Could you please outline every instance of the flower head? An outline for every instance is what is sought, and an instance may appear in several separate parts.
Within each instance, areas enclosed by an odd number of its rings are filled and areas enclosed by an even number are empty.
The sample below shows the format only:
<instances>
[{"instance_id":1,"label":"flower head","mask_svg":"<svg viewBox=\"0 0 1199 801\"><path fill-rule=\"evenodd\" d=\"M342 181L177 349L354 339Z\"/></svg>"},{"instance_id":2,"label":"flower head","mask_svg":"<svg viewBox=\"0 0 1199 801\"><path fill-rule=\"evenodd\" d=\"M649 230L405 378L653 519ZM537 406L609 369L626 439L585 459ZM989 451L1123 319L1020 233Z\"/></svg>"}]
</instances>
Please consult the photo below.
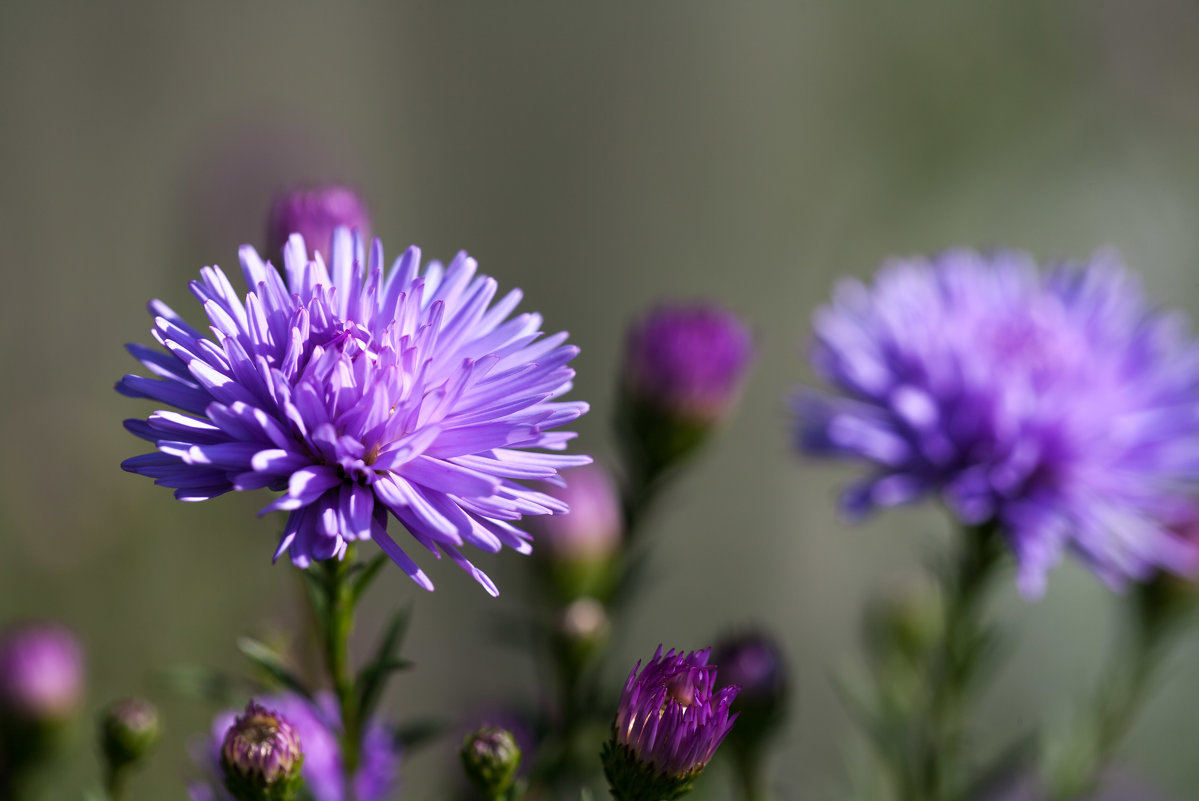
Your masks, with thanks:
<instances>
[{"instance_id":1,"label":"flower head","mask_svg":"<svg viewBox=\"0 0 1199 801\"><path fill-rule=\"evenodd\" d=\"M124 461L125 470L153 477L182 500L205 500L231 490L274 489L284 493L262 511L289 512L275 558L287 552L297 566L343 555L349 541L372 539L418 584L430 590L433 584L386 530L389 517L396 517L416 541L438 557L446 553L494 595L496 586L461 553L465 544L496 553L504 546L529 553L529 535L514 525L524 515L566 513L565 503L517 483L521 479L553 479L561 468L589 463L589 457L527 450L561 451L574 434L551 430L584 414L587 404L554 400L570 388L574 372L567 365L577 352L562 333L542 338L540 315L526 313L507 319L522 297L514 290L493 304L497 282L476 272L476 263L462 252L446 268L436 261L421 270L419 249L411 248L385 272L381 245L376 241L367 262L359 241L343 228L334 235L331 270L319 253L308 256L302 237L293 234L284 253L286 281L249 246L241 248L241 269L250 290L242 300L219 267L205 268L190 288L203 305L214 334L206 337L159 301L151 302L155 337L167 353L133 344L128 348L156 378L129 375L116 385L120 392L177 407L125 423L131 432L155 444L157 451Z\"/></svg>"},{"instance_id":2,"label":"flower head","mask_svg":"<svg viewBox=\"0 0 1199 801\"><path fill-rule=\"evenodd\" d=\"M864 459L874 464L874 473L845 492L844 506L852 515L938 493L961 522L972 525L996 523L1016 556L1020 586L1026 595L1040 595L1048 572L1067 547L1112 586L1146 578L1160 569L1188 572L1195 564L1196 550L1169 531L1172 521L1188 516L1199 470L1199 351L1178 317L1148 307L1137 280L1111 251L1100 251L1086 264L1065 264L1043 273L1029 256L1008 251L987 255L957 249L930 259L914 258L885 265L871 288L850 280L839 285L833 304L816 313L815 369L843 396L806 395L799 400L803 444L809 451Z\"/></svg>"},{"instance_id":3,"label":"flower head","mask_svg":"<svg viewBox=\"0 0 1199 801\"><path fill-rule=\"evenodd\" d=\"M84 688L84 661L81 647L73 632L56 623L35 622L16 625L0 637L0 714L28 722L59 721L71 717L80 705Z\"/></svg>"},{"instance_id":4,"label":"flower head","mask_svg":"<svg viewBox=\"0 0 1199 801\"><path fill-rule=\"evenodd\" d=\"M226 788L240 801L262 801L292 798L299 783L300 770L304 759L301 737L285 717L252 701L247 704L244 714L236 718L225 732L220 752L220 765L225 777Z\"/></svg>"},{"instance_id":5,"label":"flower head","mask_svg":"<svg viewBox=\"0 0 1199 801\"><path fill-rule=\"evenodd\" d=\"M661 646L642 670L640 662L634 667L623 690L614 722L612 737L603 752L604 769L616 799L676 798L689 790L693 781L705 767L730 730L737 715L729 715L729 708L739 689L734 685L715 691L716 667L707 665L709 649L685 654L671 650L663 656Z\"/></svg>"},{"instance_id":6,"label":"flower head","mask_svg":"<svg viewBox=\"0 0 1199 801\"><path fill-rule=\"evenodd\" d=\"M335 699L329 694L318 695L315 705L290 693L260 698L260 704L286 720L299 738L304 757L300 773L307 791L315 801L344 801L345 778L338 736L340 720ZM365 730L358 768L353 778L354 798L358 801L381 801L394 793L397 784L400 756L394 739L380 722L372 720ZM225 735L236 718L236 712L228 710L215 717L208 743L194 757L212 780L219 776ZM197 784L188 789L193 801L225 801L228 797L217 781L206 784Z\"/></svg>"},{"instance_id":7,"label":"flower head","mask_svg":"<svg viewBox=\"0 0 1199 801\"><path fill-rule=\"evenodd\" d=\"M630 395L667 413L698 423L710 424L724 417L735 402L754 352L752 336L745 324L732 313L717 305L697 303L690 305L663 305L653 310L630 329L625 354L624 381Z\"/></svg>"},{"instance_id":8,"label":"flower head","mask_svg":"<svg viewBox=\"0 0 1199 801\"><path fill-rule=\"evenodd\" d=\"M335 229L342 226L358 231L363 241L369 241L371 225L366 204L354 190L341 185L323 185L310 188L294 189L278 194L273 202L268 220L267 251L270 257L278 257L292 234L300 234L309 245L327 260Z\"/></svg>"}]
</instances>

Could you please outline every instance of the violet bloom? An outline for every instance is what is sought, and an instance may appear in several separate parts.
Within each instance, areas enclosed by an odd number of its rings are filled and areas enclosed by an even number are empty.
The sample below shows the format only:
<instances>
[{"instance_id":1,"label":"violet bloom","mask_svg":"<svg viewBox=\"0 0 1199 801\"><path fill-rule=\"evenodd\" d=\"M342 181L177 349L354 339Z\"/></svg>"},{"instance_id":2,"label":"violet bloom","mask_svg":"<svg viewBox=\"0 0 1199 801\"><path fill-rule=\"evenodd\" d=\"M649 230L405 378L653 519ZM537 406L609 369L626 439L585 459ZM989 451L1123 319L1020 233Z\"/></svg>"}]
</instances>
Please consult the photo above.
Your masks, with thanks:
<instances>
[{"instance_id":1,"label":"violet bloom","mask_svg":"<svg viewBox=\"0 0 1199 801\"><path fill-rule=\"evenodd\" d=\"M325 185L309 188L290 190L277 195L270 211L267 234L267 253L274 259L281 253L292 234L299 233L310 246L328 260L335 228L344 227L357 231L363 241L370 241L371 224L366 204L356 192L348 187L336 185Z\"/></svg>"},{"instance_id":2,"label":"violet bloom","mask_svg":"<svg viewBox=\"0 0 1199 801\"><path fill-rule=\"evenodd\" d=\"M507 319L522 297L515 289L493 304L498 283L476 272L476 262L461 252L446 268L436 261L421 270L419 249L412 247L385 272L381 243L375 242L367 263L359 239L338 228L330 271L319 253L309 258L302 237L292 235L284 254L286 281L249 246L241 248L242 272L251 291L242 300L219 267L205 268L190 288L203 305L214 336L205 337L157 299L150 304L155 338L168 352L131 344L128 349L156 378L128 375L116 385L121 393L171 405L182 411L156 411L146 420L127 420L127 429L156 445L156 452L128 459L121 466L173 488L179 500L205 500L232 490L272 489L284 493L262 510L289 512L275 557L288 553L297 566L344 555L348 542L372 539L420 586L432 590L431 581L386 530L390 515L398 519L416 542L438 557L446 553L494 595L496 585L459 550L466 544L494 553L506 546L528 554L530 535L515 526L523 515L566 514L567 504L516 481L555 479L558 469L590 463L589 457L527 450L561 451L575 434L552 430L581 416L588 404L554 400L571 388L576 347L565 345L565 332L542 338L540 315L528 313Z\"/></svg>"},{"instance_id":3,"label":"violet bloom","mask_svg":"<svg viewBox=\"0 0 1199 801\"><path fill-rule=\"evenodd\" d=\"M736 315L715 304L696 303L689 305L665 304L654 309L630 328L625 355L624 378L626 390L633 398L674 416L696 423L711 424L724 417L735 403L754 352L752 336L748 328Z\"/></svg>"},{"instance_id":4,"label":"violet bloom","mask_svg":"<svg viewBox=\"0 0 1199 801\"><path fill-rule=\"evenodd\" d=\"M1030 256L1010 251L989 255L954 249L931 259L913 258L884 265L871 288L852 280L839 284L833 303L815 314L814 367L842 396L804 395L799 402L803 446L812 452L864 459L875 466L870 476L848 488L842 504L852 516L938 494L961 521L971 526L995 522L1016 556L1020 587L1026 596L1039 596L1062 551L1069 548L1112 587L1149 577L1159 569L1186 573L1196 566L1196 550L1169 531L1171 522L1194 515L1192 500L1199 472L1199 351L1179 315L1167 315L1149 306L1135 277L1111 250L1097 252L1087 264L1067 263L1043 273Z\"/></svg>"},{"instance_id":5,"label":"violet bloom","mask_svg":"<svg viewBox=\"0 0 1199 801\"><path fill-rule=\"evenodd\" d=\"M0 714L28 722L49 722L66 720L75 713L82 699L84 688L84 661L82 649L74 634L67 628L55 623L32 622L14 626L0 637Z\"/></svg>"},{"instance_id":6,"label":"violet bloom","mask_svg":"<svg viewBox=\"0 0 1199 801\"><path fill-rule=\"evenodd\" d=\"M284 694L260 698L258 703L287 721L298 735L303 754L301 773L305 788L315 801L345 801L345 779L339 742L340 719L335 699L329 693L318 695L315 706L299 696ZM392 796L398 785L400 756L394 738L378 721L372 721L365 729L359 765L353 779L355 801L381 801ZM188 793L192 801L228 801L229 797L220 780L223 742L237 715L234 710L228 710L215 717L209 740L194 758L207 775L207 782L191 786Z\"/></svg>"},{"instance_id":7,"label":"violet bloom","mask_svg":"<svg viewBox=\"0 0 1199 801\"><path fill-rule=\"evenodd\" d=\"M630 674L622 693L613 726L612 738L604 748L603 763L614 797L620 801L627 799L678 797L690 789L691 783L707 765L730 730L737 715L729 715L729 708L739 689L733 685L715 691L716 667L707 665L709 649L688 653L669 651L664 656L660 645L653 658L642 669L640 661Z\"/></svg>"}]
</instances>

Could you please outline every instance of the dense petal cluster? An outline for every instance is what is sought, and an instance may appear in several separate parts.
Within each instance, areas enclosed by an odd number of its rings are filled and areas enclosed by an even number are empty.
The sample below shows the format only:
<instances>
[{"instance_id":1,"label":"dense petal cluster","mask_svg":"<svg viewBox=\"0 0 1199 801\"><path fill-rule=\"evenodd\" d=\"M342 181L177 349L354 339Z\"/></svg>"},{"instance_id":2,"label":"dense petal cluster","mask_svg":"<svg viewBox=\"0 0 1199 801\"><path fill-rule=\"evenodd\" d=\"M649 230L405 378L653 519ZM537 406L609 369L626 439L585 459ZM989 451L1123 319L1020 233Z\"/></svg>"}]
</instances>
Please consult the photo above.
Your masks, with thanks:
<instances>
[{"instance_id":1,"label":"dense petal cluster","mask_svg":"<svg viewBox=\"0 0 1199 801\"><path fill-rule=\"evenodd\" d=\"M530 536L514 525L524 515L566 513L566 503L522 485L519 480L556 480L558 469L589 463L589 457L527 450L561 451L575 434L553 430L586 412L586 403L555 401L572 385L575 347L565 344L565 332L543 338L538 314L510 316L522 297L516 289L494 303L498 283L476 272L476 262L461 252L446 268L434 261L422 270L419 249L411 248L385 272L381 245L376 239L367 262L360 240L338 228L328 269L319 252L309 256L302 237L293 234L284 251L285 279L250 246L241 248L241 267L249 291L242 299L219 267L205 268L190 289L204 307L213 336L205 336L160 301L150 302L154 338L167 352L135 344L128 349L155 377L128 375L116 385L120 392L177 407L125 422L131 432L156 444L156 452L125 460L123 467L173 489L180 500L205 500L231 490L274 489L284 493L262 511L289 512L275 558L287 552L298 566L342 555L349 541L372 539L420 585L432 590L432 582L387 532L389 515L399 519L416 541L438 557L446 553L494 595L496 586L461 553L464 544L497 553L504 545L526 554Z\"/></svg>"},{"instance_id":2,"label":"dense petal cluster","mask_svg":"<svg viewBox=\"0 0 1199 801\"><path fill-rule=\"evenodd\" d=\"M282 694L260 698L260 704L287 721L299 737L303 752L301 772L305 788L315 801L345 801L345 777L338 737L340 722L336 700L329 694L318 695L315 705L296 695ZM371 721L365 729L358 768L353 778L354 801L381 801L395 793L399 777L400 755L394 739L379 721ZM215 717L209 739L194 757L206 774L208 781L189 786L189 796L194 801L228 801L229 797L219 782L222 744L238 714L233 710L228 710Z\"/></svg>"},{"instance_id":3,"label":"dense petal cluster","mask_svg":"<svg viewBox=\"0 0 1199 801\"><path fill-rule=\"evenodd\" d=\"M1017 557L1021 589L1030 596L1042 593L1047 573L1068 547L1113 587L1148 577L1160 569L1182 572L1194 569L1195 550L1170 531L1173 522L1193 517L1192 498L1199 475L1199 350L1179 316L1164 314L1148 306L1138 281L1112 251L1100 251L1088 262L1041 271L1031 257L1013 251L984 255L956 249L930 259L914 258L885 265L871 287L849 280L838 286L833 304L817 312L812 360L820 375L843 394L839 398L806 393L798 399L802 443L809 451L864 459L876 465L872 474L846 491L843 504L852 515L937 493L966 525L996 523Z\"/></svg>"},{"instance_id":4,"label":"dense petal cluster","mask_svg":"<svg viewBox=\"0 0 1199 801\"><path fill-rule=\"evenodd\" d=\"M710 649L688 653L668 651L664 656L660 645L653 658L642 668L639 662L631 672L622 693L614 723L613 738L616 745L626 748L636 760L659 775L681 778L691 776L705 767L732 727L737 715L729 715L729 708L739 690L734 684L715 691L716 667L707 665Z\"/></svg>"}]
</instances>

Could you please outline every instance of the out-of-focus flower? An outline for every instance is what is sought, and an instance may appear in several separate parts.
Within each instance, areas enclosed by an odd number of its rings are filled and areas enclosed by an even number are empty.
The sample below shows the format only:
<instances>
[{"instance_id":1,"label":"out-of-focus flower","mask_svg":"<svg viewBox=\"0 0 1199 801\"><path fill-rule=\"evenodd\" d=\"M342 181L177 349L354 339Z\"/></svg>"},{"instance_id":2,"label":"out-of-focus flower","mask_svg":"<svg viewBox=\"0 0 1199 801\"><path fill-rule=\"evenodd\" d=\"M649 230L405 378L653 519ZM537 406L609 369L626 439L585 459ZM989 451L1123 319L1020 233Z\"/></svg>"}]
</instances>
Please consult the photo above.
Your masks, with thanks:
<instances>
[{"instance_id":1,"label":"out-of-focus flower","mask_svg":"<svg viewBox=\"0 0 1199 801\"><path fill-rule=\"evenodd\" d=\"M128 375L117 384L119 392L171 405L182 411L156 411L146 420L126 420L129 431L156 444L156 452L125 460L123 467L174 488L178 500L205 500L231 490L274 489L284 493L262 511L289 511L275 558L287 552L298 566L343 555L349 541L372 539L420 586L432 590L431 581L386 530L389 515L395 516L417 542L438 557L445 553L495 595L498 588L459 550L466 544L494 553L506 546L527 554L530 536L514 525L523 515L566 514L567 504L517 481L554 479L559 469L589 463L589 457L527 450L561 451L575 434L552 430L581 416L587 404L554 400L571 388L576 347L565 345L565 333L542 338L539 314L510 315L522 296L514 290L495 303L496 281L476 273L476 263L462 252L446 268L435 261L421 271L419 249L411 248L385 273L381 246L376 240L367 263L359 239L338 228L330 271L319 254L309 257L301 236L292 236L285 250L286 283L249 245L241 249L242 270L250 291L242 301L220 268L207 267L190 287L204 307L215 336L207 338L159 301L151 302L155 338L167 352L132 344L128 349L156 378Z\"/></svg>"},{"instance_id":2,"label":"out-of-focus flower","mask_svg":"<svg viewBox=\"0 0 1199 801\"><path fill-rule=\"evenodd\" d=\"M301 772L305 788L315 801L345 801L345 774L339 742L340 721L336 700L329 694L318 695L316 706L298 696L284 694L260 698L258 703L288 721L299 737L304 757ZM394 738L380 722L372 721L365 729L358 767L353 779L355 801L381 801L393 795L398 782L400 755ZM196 784L189 788L190 797L195 801L226 801L228 797L219 782L222 747L226 733L236 718L236 711L229 710L218 715L214 721L209 741L193 757L208 776L208 782Z\"/></svg>"},{"instance_id":3,"label":"out-of-focus flower","mask_svg":"<svg viewBox=\"0 0 1199 801\"><path fill-rule=\"evenodd\" d=\"M294 797L301 783L301 767L304 760L301 737L285 716L251 701L225 732L220 750L220 766L224 776L226 789L239 801L288 801Z\"/></svg>"},{"instance_id":4,"label":"out-of-focus flower","mask_svg":"<svg viewBox=\"0 0 1199 801\"><path fill-rule=\"evenodd\" d=\"M619 801L667 801L687 793L732 727L737 714L729 715L730 706L739 691L734 685L715 690L716 667L707 665L709 649L685 654L671 650L664 655L660 646L642 670L640 661L632 670L622 693L613 726L612 738L603 746L602 761L613 796Z\"/></svg>"},{"instance_id":5,"label":"out-of-focus flower","mask_svg":"<svg viewBox=\"0 0 1199 801\"><path fill-rule=\"evenodd\" d=\"M111 704L102 715L100 723L100 736L101 748L110 770L117 771L146 757L157 745L161 737L161 731L158 712L154 705L142 698L127 698Z\"/></svg>"},{"instance_id":6,"label":"out-of-focus flower","mask_svg":"<svg viewBox=\"0 0 1199 801\"><path fill-rule=\"evenodd\" d=\"M722 419L735 403L754 352L752 336L747 326L734 314L714 304L697 303L692 305L665 304L653 310L630 328L627 341L623 379L626 391L634 399L671 416L707 426Z\"/></svg>"},{"instance_id":7,"label":"out-of-focus flower","mask_svg":"<svg viewBox=\"0 0 1199 801\"><path fill-rule=\"evenodd\" d=\"M1044 273L1025 253L1003 252L986 255L956 249L930 259L914 258L885 265L870 288L849 280L839 285L833 303L816 314L813 365L843 397L803 394L797 403L804 447L812 452L865 459L875 465L874 473L845 492L844 507L853 516L938 493L965 525L996 523L1017 558L1019 586L1028 597L1042 593L1048 573L1067 547L1113 587L1147 578L1161 569L1187 573L1196 565L1196 550L1169 530L1172 521L1194 514L1189 497L1199 477L1199 350L1177 315L1166 315L1148 306L1138 281L1112 251L1099 251L1085 264L1064 264Z\"/></svg>"},{"instance_id":8,"label":"out-of-focus flower","mask_svg":"<svg viewBox=\"0 0 1199 801\"><path fill-rule=\"evenodd\" d=\"M460 756L464 771L473 784L489 798L501 798L514 783L521 760L521 751L512 732L496 726L485 726L471 733L465 738L460 752Z\"/></svg>"},{"instance_id":9,"label":"out-of-focus flower","mask_svg":"<svg viewBox=\"0 0 1199 801\"><path fill-rule=\"evenodd\" d=\"M712 659L717 668L716 681L741 688L731 708L737 715L737 726L729 733L729 745L747 757L753 752L760 751L765 740L784 719L788 700L788 676L787 665L780 647L774 638L762 631L745 631L720 640L713 648Z\"/></svg>"},{"instance_id":10,"label":"out-of-focus flower","mask_svg":"<svg viewBox=\"0 0 1199 801\"><path fill-rule=\"evenodd\" d=\"M536 549L535 554L548 579L564 601L584 596L604 596L609 588L614 560L621 546L623 522L619 495L608 473L596 464L569 470L563 477L569 480L564 486L551 486L546 491L570 507L568 515L543 516L535 520Z\"/></svg>"},{"instance_id":11,"label":"out-of-focus flower","mask_svg":"<svg viewBox=\"0 0 1199 801\"><path fill-rule=\"evenodd\" d=\"M328 261L334 232L339 227L345 227L358 232L363 241L369 241L371 226L367 205L353 189L339 185L323 185L310 188L293 189L278 194L273 202L268 221L267 248L268 258L278 258L292 234L300 234L311 248Z\"/></svg>"},{"instance_id":12,"label":"out-of-focus flower","mask_svg":"<svg viewBox=\"0 0 1199 801\"><path fill-rule=\"evenodd\" d=\"M73 716L80 704L84 689L84 661L82 649L74 634L62 625L46 622L33 622L13 626L0 637L0 717L31 723L63 721Z\"/></svg>"}]
</instances>

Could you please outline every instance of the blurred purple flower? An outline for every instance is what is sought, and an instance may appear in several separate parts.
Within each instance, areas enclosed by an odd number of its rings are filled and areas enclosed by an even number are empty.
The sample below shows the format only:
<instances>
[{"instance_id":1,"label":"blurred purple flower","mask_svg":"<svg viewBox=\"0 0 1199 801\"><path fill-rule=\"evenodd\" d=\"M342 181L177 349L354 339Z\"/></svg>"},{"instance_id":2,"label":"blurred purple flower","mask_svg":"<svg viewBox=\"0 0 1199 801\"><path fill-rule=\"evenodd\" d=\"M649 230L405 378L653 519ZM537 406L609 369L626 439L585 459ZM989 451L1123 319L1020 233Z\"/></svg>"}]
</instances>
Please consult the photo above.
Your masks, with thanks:
<instances>
[{"instance_id":1,"label":"blurred purple flower","mask_svg":"<svg viewBox=\"0 0 1199 801\"><path fill-rule=\"evenodd\" d=\"M1030 256L1010 251L986 255L956 249L930 259L914 258L885 265L871 288L852 280L839 285L832 305L817 311L812 360L819 374L845 396L802 395L797 405L802 422L801 444L811 452L866 459L877 469L845 492L844 507L852 516L937 493L966 525L996 522L1016 556L1020 588L1028 597L1041 595L1048 573L1067 546L1107 583L1116 587L1152 576L1159 568L1186 573L1195 568L1196 550L1169 531L1172 522L1194 514L1190 496L1199 477L1199 351L1179 316L1164 314L1146 305L1139 282L1113 251L1099 251L1085 264L1064 264L1043 274Z\"/></svg>"},{"instance_id":2,"label":"blurred purple flower","mask_svg":"<svg viewBox=\"0 0 1199 801\"><path fill-rule=\"evenodd\" d=\"M286 720L299 736L303 757L301 772L305 787L315 801L344 801L345 778L338 736L340 719L335 699L329 694L318 695L316 706L296 695L282 694L258 698L258 704ZM365 729L359 766L353 780L355 801L380 801L393 795L398 784L400 756L394 738L379 721L372 721ZM221 782L221 753L226 734L238 716L236 710L225 710L214 719L209 739L193 756L208 781L188 787L191 801L231 801Z\"/></svg>"},{"instance_id":3,"label":"blurred purple flower","mask_svg":"<svg viewBox=\"0 0 1199 801\"><path fill-rule=\"evenodd\" d=\"M363 241L370 241L371 224L366 204L352 188L338 185L324 185L310 188L296 189L278 194L273 202L268 221L267 248L268 258L275 258L282 252L292 234L300 234L310 247L328 261L335 229L343 226L357 231Z\"/></svg>"},{"instance_id":4,"label":"blurred purple flower","mask_svg":"<svg viewBox=\"0 0 1199 801\"><path fill-rule=\"evenodd\" d=\"M716 667L707 665L709 649L685 654L671 650L664 655L660 645L653 657L642 670L640 661L632 670L622 693L613 726L613 737L605 756L605 769L620 798L617 775L636 777L636 770L622 771L619 763L633 763L654 776L687 780L702 771L733 726L736 715L729 716L729 708L738 692L738 686L727 686L715 692Z\"/></svg>"},{"instance_id":5,"label":"blurred purple flower","mask_svg":"<svg viewBox=\"0 0 1199 801\"><path fill-rule=\"evenodd\" d=\"M654 309L631 327L626 346L624 376L626 390L636 399L681 418L700 423L714 423L726 415L735 403L754 352L752 335L746 325L733 313L715 304L696 303L689 305L664 304Z\"/></svg>"},{"instance_id":6,"label":"blurred purple flower","mask_svg":"<svg viewBox=\"0 0 1199 801\"><path fill-rule=\"evenodd\" d=\"M569 506L570 514L538 518L536 526L540 554L549 558L573 561L601 559L611 556L621 545L623 522L619 494L609 474L602 468L594 464L571 470L562 477L570 479L565 485L549 487L547 492Z\"/></svg>"},{"instance_id":7,"label":"blurred purple flower","mask_svg":"<svg viewBox=\"0 0 1199 801\"><path fill-rule=\"evenodd\" d=\"M205 268L191 287L209 318L215 338L205 337L160 301L153 301L154 337L168 352L133 344L128 349L158 379L127 375L116 386L125 395L152 399L183 411L156 411L146 420L127 420L126 428L156 445L157 452L128 459L121 466L174 489L178 500L206 500L231 490L274 489L284 494L262 510L290 512L275 557L287 552L297 566L344 555L348 541L372 539L422 588L434 585L385 529L390 513L433 555L447 554L494 595L498 589L459 549L466 544L495 553L505 546L527 554L530 536L513 525L524 515L563 514L569 510L563 502L517 483L516 479L553 480L559 469L589 463L590 457L527 451L531 448L561 451L575 434L551 430L585 413L586 403L553 400L571 388L576 347L565 345L566 333L541 338L539 314L523 314L507 320L522 295L515 289L493 305L497 282L476 272L476 262L461 252L447 268L434 261L421 272L419 248L411 248L385 273L381 243L374 242L367 270L360 239L338 228L330 271L319 254L309 258L302 237L293 235L285 251L286 281L249 246L241 248L242 271L250 291L242 300L219 267Z\"/></svg>"},{"instance_id":8,"label":"blurred purple flower","mask_svg":"<svg viewBox=\"0 0 1199 801\"><path fill-rule=\"evenodd\" d=\"M84 660L82 648L72 631L59 624L48 622L31 622L12 626L0 638L0 714L31 722L65 720L73 715L81 702L84 690Z\"/></svg>"}]
</instances>

